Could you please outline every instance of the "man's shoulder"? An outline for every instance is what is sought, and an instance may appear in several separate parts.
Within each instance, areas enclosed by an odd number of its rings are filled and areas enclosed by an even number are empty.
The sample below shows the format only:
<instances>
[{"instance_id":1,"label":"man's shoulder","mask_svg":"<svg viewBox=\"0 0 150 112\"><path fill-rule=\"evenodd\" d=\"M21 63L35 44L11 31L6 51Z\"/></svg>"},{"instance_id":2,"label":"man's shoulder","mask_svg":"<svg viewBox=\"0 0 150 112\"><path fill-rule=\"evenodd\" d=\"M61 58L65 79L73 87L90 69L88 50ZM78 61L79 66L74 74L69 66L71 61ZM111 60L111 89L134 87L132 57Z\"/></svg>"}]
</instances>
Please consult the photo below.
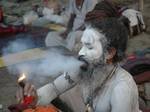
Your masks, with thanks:
<instances>
[{"instance_id":1,"label":"man's shoulder","mask_svg":"<svg viewBox=\"0 0 150 112\"><path fill-rule=\"evenodd\" d=\"M122 84L127 86L130 87L135 87L136 86L135 82L133 78L130 74L131 73L129 73L125 70L123 68L119 67L116 71L116 72L114 80L115 80L114 83L115 86L120 85Z\"/></svg>"},{"instance_id":2,"label":"man's shoulder","mask_svg":"<svg viewBox=\"0 0 150 112\"><path fill-rule=\"evenodd\" d=\"M121 67L118 67L115 73L116 73L116 78L121 80L122 79L123 80L128 79L132 79L132 78L131 74Z\"/></svg>"}]
</instances>

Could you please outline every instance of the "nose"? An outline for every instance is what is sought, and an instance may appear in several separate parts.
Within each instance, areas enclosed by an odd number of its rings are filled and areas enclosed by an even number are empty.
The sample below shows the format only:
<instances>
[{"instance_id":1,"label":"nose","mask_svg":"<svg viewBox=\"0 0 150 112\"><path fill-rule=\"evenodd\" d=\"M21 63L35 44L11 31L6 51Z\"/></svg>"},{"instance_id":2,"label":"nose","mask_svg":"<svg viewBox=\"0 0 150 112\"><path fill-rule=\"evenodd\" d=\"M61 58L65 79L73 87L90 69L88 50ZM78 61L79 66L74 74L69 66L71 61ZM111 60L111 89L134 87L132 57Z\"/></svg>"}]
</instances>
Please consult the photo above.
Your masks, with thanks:
<instances>
[{"instance_id":1,"label":"nose","mask_svg":"<svg viewBox=\"0 0 150 112\"><path fill-rule=\"evenodd\" d=\"M81 48L81 49L78 54L78 55L83 57L84 55L85 57L85 53L83 48Z\"/></svg>"}]
</instances>

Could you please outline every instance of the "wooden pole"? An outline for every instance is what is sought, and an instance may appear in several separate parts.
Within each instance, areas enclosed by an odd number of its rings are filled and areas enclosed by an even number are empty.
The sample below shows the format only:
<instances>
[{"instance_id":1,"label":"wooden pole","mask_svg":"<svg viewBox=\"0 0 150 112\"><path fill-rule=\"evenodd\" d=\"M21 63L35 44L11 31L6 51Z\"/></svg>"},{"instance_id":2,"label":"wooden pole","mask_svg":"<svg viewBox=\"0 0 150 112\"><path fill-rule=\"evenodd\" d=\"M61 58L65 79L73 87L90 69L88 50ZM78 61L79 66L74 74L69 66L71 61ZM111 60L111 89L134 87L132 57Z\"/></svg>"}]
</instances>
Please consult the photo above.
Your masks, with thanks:
<instances>
[{"instance_id":1,"label":"wooden pole","mask_svg":"<svg viewBox=\"0 0 150 112\"><path fill-rule=\"evenodd\" d=\"M138 10L142 12L143 10L144 4L144 0L138 0Z\"/></svg>"}]
</instances>

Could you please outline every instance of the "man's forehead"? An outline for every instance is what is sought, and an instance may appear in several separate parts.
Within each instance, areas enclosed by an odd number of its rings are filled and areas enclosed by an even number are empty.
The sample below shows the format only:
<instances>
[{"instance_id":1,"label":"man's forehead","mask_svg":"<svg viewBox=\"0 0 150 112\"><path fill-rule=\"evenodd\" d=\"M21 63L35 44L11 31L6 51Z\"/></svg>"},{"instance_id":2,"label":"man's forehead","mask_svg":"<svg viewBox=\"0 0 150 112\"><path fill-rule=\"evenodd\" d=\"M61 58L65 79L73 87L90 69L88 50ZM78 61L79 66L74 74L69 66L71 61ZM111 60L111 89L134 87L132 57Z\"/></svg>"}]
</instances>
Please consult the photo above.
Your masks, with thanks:
<instances>
[{"instance_id":1,"label":"man's forehead","mask_svg":"<svg viewBox=\"0 0 150 112\"><path fill-rule=\"evenodd\" d=\"M102 33L98 32L96 29L90 28L89 28L85 29L85 31L83 33L81 40L82 43L92 44L93 43L96 41L100 41L100 39L104 37Z\"/></svg>"}]
</instances>

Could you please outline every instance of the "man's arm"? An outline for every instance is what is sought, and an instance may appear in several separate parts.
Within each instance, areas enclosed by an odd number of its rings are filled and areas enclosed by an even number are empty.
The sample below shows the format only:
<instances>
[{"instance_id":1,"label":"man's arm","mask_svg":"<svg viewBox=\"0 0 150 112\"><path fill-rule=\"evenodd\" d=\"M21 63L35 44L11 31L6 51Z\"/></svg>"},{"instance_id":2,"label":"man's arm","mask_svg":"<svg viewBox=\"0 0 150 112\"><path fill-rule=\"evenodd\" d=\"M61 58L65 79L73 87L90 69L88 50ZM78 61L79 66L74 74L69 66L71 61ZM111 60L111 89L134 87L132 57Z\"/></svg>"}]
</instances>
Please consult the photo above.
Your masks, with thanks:
<instances>
[{"instance_id":1,"label":"man's arm","mask_svg":"<svg viewBox=\"0 0 150 112\"><path fill-rule=\"evenodd\" d=\"M64 73L64 74L60 76L55 80L54 81L53 83L50 83L42 87L37 90L38 98L38 104L43 105L50 103L50 102L58 96L74 86L78 80L78 76L77 74L71 75L70 75L66 73Z\"/></svg>"},{"instance_id":2,"label":"man's arm","mask_svg":"<svg viewBox=\"0 0 150 112\"><path fill-rule=\"evenodd\" d=\"M70 17L70 18L67 25L66 31L61 34L61 35L63 38L67 38L68 33L72 30L73 26L74 20L76 16L75 14L71 14Z\"/></svg>"},{"instance_id":3,"label":"man's arm","mask_svg":"<svg viewBox=\"0 0 150 112\"><path fill-rule=\"evenodd\" d=\"M69 32L72 30L73 26L74 20L76 16L74 12L74 7L73 3L74 5L74 0L69 0L68 4L66 8L66 11L65 11L68 16L69 14L69 19L67 25L66 31L60 35L63 37L66 38Z\"/></svg>"},{"instance_id":4,"label":"man's arm","mask_svg":"<svg viewBox=\"0 0 150 112\"><path fill-rule=\"evenodd\" d=\"M67 27L67 30L70 31L72 30L73 26L74 20L76 16L75 14L71 14Z\"/></svg>"},{"instance_id":5,"label":"man's arm","mask_svg":"<svg viewBox=\"0 0 150 112\"><path fill-rule=\"evenodd\" d=\"M133 83L126 84L129 83L124 81L119 83L118 83L116 87L113 89L111 97L111 112L139 112L138 99L138 95L136 86L132 85Z\"/></svg>"}]
</instances>

